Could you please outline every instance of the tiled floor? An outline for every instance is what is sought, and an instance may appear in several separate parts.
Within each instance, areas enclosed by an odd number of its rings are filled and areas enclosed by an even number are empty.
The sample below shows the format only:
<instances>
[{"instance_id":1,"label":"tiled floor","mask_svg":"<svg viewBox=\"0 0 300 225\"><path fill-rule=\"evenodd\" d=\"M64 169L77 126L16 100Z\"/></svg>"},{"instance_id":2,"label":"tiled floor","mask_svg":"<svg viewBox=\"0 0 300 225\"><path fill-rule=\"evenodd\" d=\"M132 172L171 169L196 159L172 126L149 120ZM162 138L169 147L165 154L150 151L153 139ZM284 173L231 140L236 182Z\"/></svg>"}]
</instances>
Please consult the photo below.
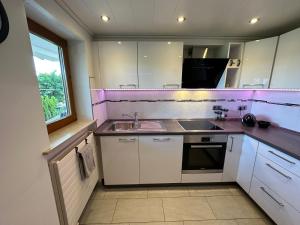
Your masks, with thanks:
<instances>
[{"instance_id":1,"label":"tiled floor","mask_svg":"<svg viewBox=\"0 0 300 225\"><path fill-rule=\"evenodd\" d=\"M269 225L273 224L265 215L237 186L231 185L203 185L199 186L179 187L124 188L105 188L97 186L80 220L80 224L88 224L99 225L103 224L138 225Z\"/></svg>"}]
</instances>

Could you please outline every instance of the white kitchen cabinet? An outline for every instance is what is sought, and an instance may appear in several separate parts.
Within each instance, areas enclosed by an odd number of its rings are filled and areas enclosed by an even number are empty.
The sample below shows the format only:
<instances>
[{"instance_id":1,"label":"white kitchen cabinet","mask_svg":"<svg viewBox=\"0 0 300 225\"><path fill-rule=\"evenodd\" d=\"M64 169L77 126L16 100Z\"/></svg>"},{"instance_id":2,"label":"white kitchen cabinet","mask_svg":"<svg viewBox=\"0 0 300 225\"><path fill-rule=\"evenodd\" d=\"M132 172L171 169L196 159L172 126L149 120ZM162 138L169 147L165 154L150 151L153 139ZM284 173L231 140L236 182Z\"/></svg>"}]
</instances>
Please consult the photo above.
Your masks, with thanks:
<instances>
[{"instance_id":1,"label":"white kitchen cabinet","mask_svg":"<svg viewBox=\"0 0 300 225\"><path fill-rule=\"evenodd\" d=\"M270 81L272 70L278 38L277 36L275 37L248 42L245 45L244 55L243 59L243 63L239 87L242 88L268 88Z\"/></svg>"},{"instance_id":2,"label":"white kitchen cabinet","mask_svg":"<svg viewBox=\"0 0 300 225\"><path fill-rule=\"evenodd\" d=\"M94 60L96 73L97 79L99 84L97 88L138 88L137 62L137 42L124 41L120 42L114 41L102 41L94 43L94 55L95 59Z\"/></svg>"},{"instance_id":3,"label":"white kitchen cabinet","mask_svg":"<svg viewBox=\"0 0 300 225\"><path fill-rule=\"evenodd\" d=\"M243 140L241 156L240 157L239 165L238 170L237 183L248 193L249 193L251 181L253 173L254 166L257 152L257 147L258 149L259 142L252 138L248 136L244 136Z\"/></svg>"},{"instance_id":4,"label":"white kitchen cabinet","mask_svg":"<svg viewBox=\"0 0 300 225\"><path fill-rule=\"evenodd\" d=\"M257 204L269 215L276 224L281 225L299 225L300 217L300 212L296 210L290 205L280 196L269 187L255 177L253 178L251 186L250 195Z\"/></svg>"},{"instance_id":5,"label":"white kitchen cabinet","mask_svg":"<svg viewBox=\"0 0 300 225\"><path fill-rule=\"evenodd\" d=\"M300 197L299 193L300 185L300 178L268 159L258 154L257 157L254 170L254 176L265 184L269 187L291 205L299 211L300 211Z\"/></svg>"},{"instance_id":6,"label":"white kitchen cabinet","mask_svg":"<svg viewBox=\"0 0 300 225\"><path fill-rule=\"evenodd\" d=\"M139 88L181 88L182 72L183 46L183 42L162 42L158 41L156 42L146 41L144 42L138 42L138 68L139 84Z\"/></svg>"},{"instance_id":7,"label":"white kitchen cabinet","mask_svg":"<svg viewBox=\"0 0 300 225\"><path fill-rule=\"evenodd\" d=\"M108 136L106 137L101 137L101 146L102 158L103 166L104 180L105 185L110 185L133 184L139 184L139 164L138 141L138 136Z\"/></svg>"},{"instance_id":8,"label":"white kitchen cabinet","mask_svg":"<svg viewBox=\"0 0 300 225\"><path fill-rule=\"evenodd\" d=\"M284 34L280 36L277 51L272 77L270 88L300 88L300 63L299 65L300 59L300 28L294 30Z\"/></svg>"},{"instance_id":9,"label":"white kitchen cabinet","mask_svg":"<svg viewBox=\"0 0 300 225\"><path fill-rule=\"evenodd\" d=\"M234 182L236 181L238 172L240 157L242 149L243 135L229 135L228 138L226 153L225 158L223 173L223 179L222 177L223 182Z\"/></svg>"},{"instance_id":10,"label":"white kitchen cabinet","mask_svg":"<svg viewBox=\"0 0 300 225\"><path fill-rule=\"evenodd\" d=\"M182 152L183 148L183 136L162 136L139 136L139 145L140 167L140 183L143 184L168 183L181 183Z\"/></svg>"}]
</instances>

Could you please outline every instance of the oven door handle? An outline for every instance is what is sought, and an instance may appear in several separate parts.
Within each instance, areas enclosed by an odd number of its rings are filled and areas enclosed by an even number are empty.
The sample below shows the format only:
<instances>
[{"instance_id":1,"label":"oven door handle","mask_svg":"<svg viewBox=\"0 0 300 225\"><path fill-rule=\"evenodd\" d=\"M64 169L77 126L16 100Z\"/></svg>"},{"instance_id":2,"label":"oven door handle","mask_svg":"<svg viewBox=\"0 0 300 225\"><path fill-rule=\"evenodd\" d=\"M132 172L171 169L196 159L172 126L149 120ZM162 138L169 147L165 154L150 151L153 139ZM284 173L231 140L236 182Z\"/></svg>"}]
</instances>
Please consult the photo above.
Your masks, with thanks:
<instances>
[{"instance_id":1,"label":"oven door handle","mask_svg":"<svg viewBox=\"0 0 300 225\"><path fill-rule=\"evenodd\" d=\"M192 145L189 147L193 149L200 148L221 148L224 146L222 145Z\"/></svg>"}]
</instances>

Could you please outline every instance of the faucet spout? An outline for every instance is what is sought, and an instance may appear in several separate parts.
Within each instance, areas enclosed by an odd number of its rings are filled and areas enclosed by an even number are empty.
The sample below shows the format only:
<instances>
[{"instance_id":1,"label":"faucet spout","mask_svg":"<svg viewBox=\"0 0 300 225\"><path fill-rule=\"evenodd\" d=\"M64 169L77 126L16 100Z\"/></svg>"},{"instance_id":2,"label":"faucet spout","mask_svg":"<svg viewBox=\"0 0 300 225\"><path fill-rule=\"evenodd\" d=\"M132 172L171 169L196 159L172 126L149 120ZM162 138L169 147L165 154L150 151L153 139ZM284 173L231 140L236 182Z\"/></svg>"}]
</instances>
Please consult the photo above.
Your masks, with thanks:
<instances>
[{"instance_id":1,"label":"faucet spout","mask_svg":"<svg viewBox=\"0 0 300 225\"><path fill-rule=\"evenodd\" d=\"M138 113L139 112L134 112L133 115L127 114L122 114L123 117L128 117L132 119L134 119L134 127L135 129L139 128Z\"/></svg>"}]
</instances>

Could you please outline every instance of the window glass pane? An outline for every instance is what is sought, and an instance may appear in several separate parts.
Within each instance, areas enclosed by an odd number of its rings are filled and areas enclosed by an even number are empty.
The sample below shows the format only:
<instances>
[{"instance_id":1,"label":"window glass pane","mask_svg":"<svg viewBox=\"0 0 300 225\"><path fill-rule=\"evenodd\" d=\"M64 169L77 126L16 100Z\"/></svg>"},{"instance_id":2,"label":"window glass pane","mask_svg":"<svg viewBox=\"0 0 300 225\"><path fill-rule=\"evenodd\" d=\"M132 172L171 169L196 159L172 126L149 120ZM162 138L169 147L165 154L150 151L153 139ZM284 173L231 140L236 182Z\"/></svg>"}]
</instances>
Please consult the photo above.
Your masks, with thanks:
<instances>
[{"instance_id":1,"label":"window glass pane","mask_svg":"<svg viewBox=\"0 0 300 225\"><path fill-rule=\"evenodd\" d=\"M40 92L43 109L46 123L49 124L62 119L70 115L71 114L67 84L65 73L65 69L63 60L63 56L61 47L47 40L33 34L30 34L31 46L32 46L34 62L37 78L39 85Z\"/></svg>"}]
</instances>

